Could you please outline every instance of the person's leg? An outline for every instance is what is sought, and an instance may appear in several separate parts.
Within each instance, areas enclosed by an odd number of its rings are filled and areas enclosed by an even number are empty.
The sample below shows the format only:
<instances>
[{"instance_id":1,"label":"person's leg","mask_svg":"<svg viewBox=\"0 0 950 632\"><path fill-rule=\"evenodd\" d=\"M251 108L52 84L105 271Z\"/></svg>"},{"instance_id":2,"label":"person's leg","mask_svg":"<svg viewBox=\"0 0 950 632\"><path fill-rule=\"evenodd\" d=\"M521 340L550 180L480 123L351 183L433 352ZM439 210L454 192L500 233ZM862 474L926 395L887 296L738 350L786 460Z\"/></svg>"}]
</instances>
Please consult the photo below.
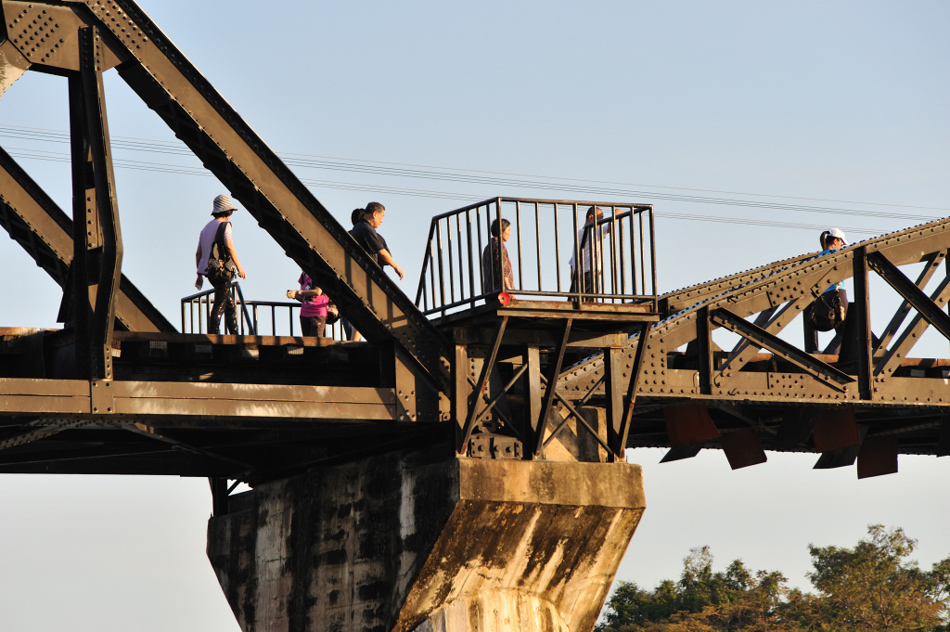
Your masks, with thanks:
<instances>
[{"instance_id":1,"label":"person's leg","mask_svg":"<svg viewBox=\"0 0 950 632\"><path fill-rule=\"evenodd\" d=\"M341 316L340 321L341 322L346 339L350 341L361 341L361 335L350 322L346 317Z\"/></svg>"},{"instance_id":2,"label":"person's leg","mask_svg":"<svg viewBox=\"0 0 950 632\"><path fill-rule=\"evenodd\" d=\"M317 316L313 318L313 329L314 333L312 335L319 337L324 337L325 330L326 324L326 317Z\"/></svg>"},{"instance_id":3,"label":"person's leg","mask_svg":"<svg viewBox=\"0 0 950 632\"><path fill-rule=\"evenodd\" d=\"M849 358L839 357L839 361L843 361L847 359L852 359L853 353L854 325L853 320L848 318L848 307L849 305L846 290L841 289L837 290L841 313L841 323L834 328L835 336L827 348L826 353L833 355L843 356L842 351L846 352Z\"/></svg>"},{"instance_id":4,"label":"person's leg","mask_svg":"<svg viewBox=\"0 0 950 632\"><path fill-rule=\"evenodd\" d=\"M220 334L220 322L226 306L226 301L230 297L229 288L229 282L222 282L222 279L214 276L209 276L208 278L214 289L214 298L213 305L209 313L208 332L212 334Z\"/></svg>"},{"instance_id":5,"label":"person's leg","mask_svg":"<svg viewBox=\"0 0 950 632\"><path fill-rule=\"evenodd\" d=\"M301 327L301 336L310 336L315 335L312 333L313 329L313 321L312 317L299 316L299 319Z\"/></svg>"},{"instance_id":6,"label":"person's leg","mask_svg":"<svg viewBox=\"0 0 950 632\"><path fill-rule=\"evenodd\" d=\"M811 319L811 304L803 311L804 348L805 353L817 353L818 347L818 332L812 324Z\"/></svg>"},{"instance_id":7,"label":"person's leg","mask_svg":"<svg viewBox=\"0 0 950 632\"><path fill-rule=\"evenodd\" d=\"M236 302L230 290L230 278L225 285L224 302L226 327L229 333L236 335L238 334L238 324Z\"/></svg>"},{"instance_id":8,"label":"person's leg","mask_svg":"<svg viewBox=\"0 0 950 632\"><path fill-rule=\"evenodd\" d=\"M594 279L591 271L585 271L583 277L583 290L585 294L590 294L595 292ZM584 301L587 302L594 302L597 300L593 297L585 296Z\"/></svg>"},{"instance_id":9,"label":"person's leg","mask_svg":"<svg viewBox=\"0 0 950 632\"><path fill-rule=\"evenodd\" d=\"M818 349L818 332L807 320L804 325L805 352L810 354L817 353Z\"/></svg>"}]
</instances>

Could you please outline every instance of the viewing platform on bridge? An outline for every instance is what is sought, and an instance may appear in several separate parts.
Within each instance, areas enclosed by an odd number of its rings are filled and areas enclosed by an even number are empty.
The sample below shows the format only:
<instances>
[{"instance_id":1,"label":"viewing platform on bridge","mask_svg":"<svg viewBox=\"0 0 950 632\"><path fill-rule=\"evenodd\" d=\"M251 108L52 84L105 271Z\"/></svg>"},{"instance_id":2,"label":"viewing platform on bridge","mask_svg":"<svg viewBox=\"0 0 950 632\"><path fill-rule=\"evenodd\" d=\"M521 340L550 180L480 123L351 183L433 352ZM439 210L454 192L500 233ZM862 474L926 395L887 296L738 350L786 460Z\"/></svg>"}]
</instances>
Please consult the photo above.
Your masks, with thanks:
<instances>
[{"instance_id":1,"label":"viewing platform on bridge","mask_svg":"<svg viewBox=\"0 0 950 632\"><path fill-rule=\"evenodd\" d=\"M455 343L490 342L486 332L504 320L507 331L503 342L554 348L563 336L569 345L601 348L626 344L627 332L658 320L653 206L645 204L494 197L432 218L415 304Z\"/></svg>"}]
</instances>

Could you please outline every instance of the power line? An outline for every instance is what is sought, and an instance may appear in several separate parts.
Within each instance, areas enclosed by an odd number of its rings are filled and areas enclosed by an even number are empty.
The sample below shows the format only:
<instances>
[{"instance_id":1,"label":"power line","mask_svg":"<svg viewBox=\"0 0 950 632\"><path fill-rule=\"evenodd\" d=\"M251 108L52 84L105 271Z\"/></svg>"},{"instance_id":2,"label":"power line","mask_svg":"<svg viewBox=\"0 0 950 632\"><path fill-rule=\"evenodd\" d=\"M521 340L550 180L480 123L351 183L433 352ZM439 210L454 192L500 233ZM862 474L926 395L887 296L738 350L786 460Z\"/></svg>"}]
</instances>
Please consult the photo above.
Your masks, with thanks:
<instances>
[{"instance_id":1,"label":"power line","mask_svg":"<svg viewBox=\"0 0 950 632\"><path fill-rule=\"evenodd\" d=\"M468 202L486 199L491 196L379 185L372 185L325 180L301 179L302 183L311 188L317 188L358 191L440 199L456 200ZM767 220L724 217L683 213L658 212L656 217L671 219L781 228L787 229L818 230L827 229L825 225L796 223ZM121 159L113 159L113 166L122 169L139 170L178 175L205 177L213 177L205 168ZM49 152L11 147L8 152L12 157L53 162L70 163L70 156L60 152ZM882 234L884 230L842 226L842 229L853 233L873 235Z\"/></svg>"},{"instance_id":2,"label":"power line","mask_svg":"<svg viewBox=\"0 0 950 632\"><path fill-rule=\"evenodd\" d=\"M521 186L606 194L639 194L679 201L749 206L779 210L798 210L806 212L829 212L898 219L933 220L938 216L880 213L831 207L783 204L692 195L658 193L654 191L631 191L629 187L636 187L751 197L785 199L935 211L950 213L950 208L767 194L647 184L640 184L458 168L450 167L324 156L299 153L282 153L282 160L289 165L318 169L337 170L401 177L436 179L476 184ZM191 151L176 142L130 137L112 136L112 145L117 148L191 156ZM0 136L6 136L51 142L69 142L68 132L20 126L0 125ZM559 184L558 182L581 183L581 186ZM489 178L483 176L504 176L501 178ZM591 185L612 185L607 187Z\"/></svg>"},{"instance_id":3,"label":"power line","mask_svg":"<svg viewBox=\"0 0 950 632\"><path fill-rule=\"evenodd\" d=\"M353 159L325 157L305 154L286 154L283 159L290 166L395 177L438 180L458 183L543 189L597 196L638 196L680 202L721 205L772 210L925 221L937 219L931 216L875 211L811 206L764 201L666 193L597 186L598 181L513 174L375 161L357 162ZM367 191L419 197L460 200L477 200L486 197L470 194L378 185L371 185L301 178L303 184L313 187ZM117 136L111 138L113 149L194 157L190 150L176 142ZM43 142L69 143L68 132L47 129L0 125L0 136ZM208 175L203 168L116 158L114 165L121 168L179 175ZM665 217L748 225L814 229L816 225L765 220L664 213ZM17 148L18 157L68 163L69 154ZM932 208L890 204L848 202L902 208ZM851 232L875 234L881 231L850 227ZM657 186L670 190L718 192L709 190ZM537 178L541 180L519 180L509 176ZM751 196L756 194L728 192L737 195ZM502 175L507 177L499 178L480 174ZM656 186L651 185L622 185L627 186ZM787 197L766 195L772 198Z\"/></svg>"}]
</instances>

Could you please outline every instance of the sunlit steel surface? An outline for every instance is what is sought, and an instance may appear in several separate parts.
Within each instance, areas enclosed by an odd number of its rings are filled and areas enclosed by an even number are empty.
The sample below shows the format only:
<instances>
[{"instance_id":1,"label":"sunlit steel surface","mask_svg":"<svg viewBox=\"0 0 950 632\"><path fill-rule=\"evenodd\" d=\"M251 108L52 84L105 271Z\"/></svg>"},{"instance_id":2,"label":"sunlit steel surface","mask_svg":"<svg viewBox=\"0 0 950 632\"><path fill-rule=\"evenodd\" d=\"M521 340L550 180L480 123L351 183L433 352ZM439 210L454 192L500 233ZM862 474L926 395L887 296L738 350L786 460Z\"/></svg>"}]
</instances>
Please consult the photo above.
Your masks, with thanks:
<instances>
[{"instance_id":1,"label":"sunlit steel surface","mask_svg":"<svg viewBox=\"0 0 950 632\"><path fill-rule=\"evenodd\" d=\"M950 242L946 220L876 238L823 258L808 254L666 294L657 295L652 205L496 198L434 218L416 305L372 262L325 209L135 4L127 0L2 3L4 30L0 39L0 90L10 89L27 69L63 76L69 82L74 199L71 220L4 154L0 223L64 289L62 331L0 330L0 472L164 473L259 481L409 445L489 458L545 459L562 433L590 436L592 460L617 460L626 446L669 445L669 459L689 457L704 447L722 447L735 468L761 462L763 449L817 452L819 468L857 463L866 476L892 471L897 453L948 454L948 359L907 357L926 328L950 334L944 309L949 295L945 258ZM298 265L321 282L369 342L351 343L298 337L177 333L122 275L121 200L115 200L101 74L113 68L219 179ZM855 293L849 337L840 355L806 354L797 335L780 335L821 290L845 278L853 278ZM513 225L511 287L488 291L482 261L494 219ZM904 300L883 330L871 331L870 273L883 278ZM590 206L604 211L591 230L612 229L585 242L584 226ZM588 288L580 265L572 272L567 260L582 261L589 246L593 273ZM718 348L714 331L731 330L741 341L731 349ZM497 288L498 269L488 268L489 281ZM906 267L922 268L912 280Z\"/></svg>"}]
</instances>

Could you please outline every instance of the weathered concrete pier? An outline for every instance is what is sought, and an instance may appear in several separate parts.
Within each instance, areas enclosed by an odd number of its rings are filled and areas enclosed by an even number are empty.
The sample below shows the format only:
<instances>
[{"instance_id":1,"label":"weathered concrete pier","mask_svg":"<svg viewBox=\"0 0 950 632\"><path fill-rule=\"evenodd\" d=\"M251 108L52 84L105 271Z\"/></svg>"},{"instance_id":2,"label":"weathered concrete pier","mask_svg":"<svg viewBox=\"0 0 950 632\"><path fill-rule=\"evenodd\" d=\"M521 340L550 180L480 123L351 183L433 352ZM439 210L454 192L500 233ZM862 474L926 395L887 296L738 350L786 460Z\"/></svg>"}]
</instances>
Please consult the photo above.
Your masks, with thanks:
<instances>
[{"instance_id":1,"label":"weathered concrete pier","mask_svg":"<svg viewBox=\"0 0 950 632\"><path fill-rule=\"evenodd\" d=\"M591 629L645 506L639 465L516 461L455 458L433 462L426 455L408 451L322 469L268 484L232 498L229 513L210 519L208 554L242 629L249 632L305 630L373 630L455 632L490 630L561 632Z\"/></svg>"}]
</instances>

